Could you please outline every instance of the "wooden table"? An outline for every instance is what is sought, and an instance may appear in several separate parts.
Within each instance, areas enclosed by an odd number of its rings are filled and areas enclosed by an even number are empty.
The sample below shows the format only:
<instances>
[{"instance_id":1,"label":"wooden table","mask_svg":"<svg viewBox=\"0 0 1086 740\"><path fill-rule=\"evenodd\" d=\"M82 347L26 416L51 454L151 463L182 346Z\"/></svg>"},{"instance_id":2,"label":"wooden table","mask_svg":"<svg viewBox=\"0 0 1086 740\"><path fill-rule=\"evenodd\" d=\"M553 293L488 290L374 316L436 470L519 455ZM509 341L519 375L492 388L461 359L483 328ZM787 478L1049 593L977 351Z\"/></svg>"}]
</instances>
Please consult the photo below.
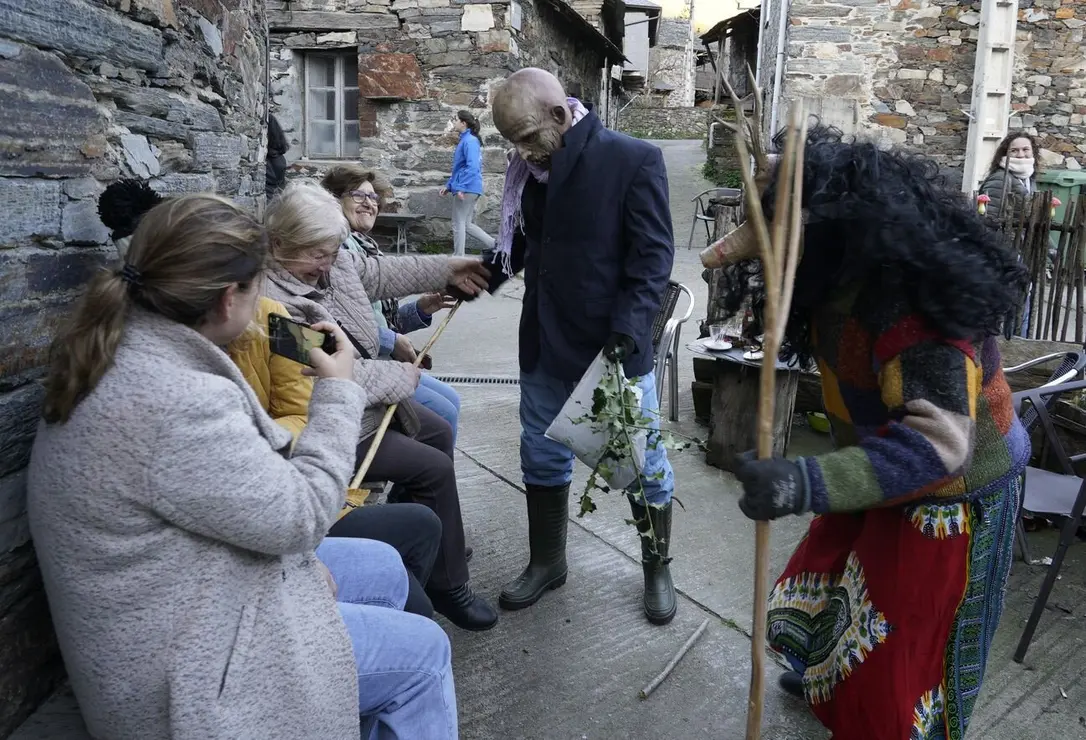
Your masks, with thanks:
<instances>
[{"instance_id":1,"label":"wooden table","mask_svg":"<svg viewBox=\"0 0 1086 740\"><path fill-rule=\"evenodd\" d=\"M395 245L396 254L407 252L408 244L408 230L411 225L419 221L424 217L420 214L408 213L380 213L377 217L376 223L379 225L395 225L397 230Z\"/></svg>"},{"instance_id":2,"label":"wooden table","mask_svg":"<svg viewBox=\"0 0 1086 740\"><path fill-rule=\"evenodd\" d=\"M743 349L735 348L723 352L707 350L700 340L687 344L687 349L696 355L713 359L716 371L713 382L710 438L707 446L706 461L709 465L733 472L735 456L756 447L757 425L761 361L743 360ZM779 456L785 456L789 442L798 383L801 372L799 366L791 367L778 361L775 383L776 397L773 430L774 441L773 454Z\"/></svg>"}]
</instances>

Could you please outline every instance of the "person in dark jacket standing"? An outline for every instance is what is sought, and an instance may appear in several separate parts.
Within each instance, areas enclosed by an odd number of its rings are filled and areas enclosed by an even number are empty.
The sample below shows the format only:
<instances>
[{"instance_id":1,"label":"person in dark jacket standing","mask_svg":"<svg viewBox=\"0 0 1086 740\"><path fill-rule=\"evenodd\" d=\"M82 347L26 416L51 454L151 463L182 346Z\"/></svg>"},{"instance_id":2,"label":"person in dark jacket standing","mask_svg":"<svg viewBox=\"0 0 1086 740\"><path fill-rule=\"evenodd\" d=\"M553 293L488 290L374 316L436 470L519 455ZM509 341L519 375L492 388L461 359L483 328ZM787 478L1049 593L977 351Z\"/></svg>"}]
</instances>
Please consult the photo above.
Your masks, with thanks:
<instances>
[{"instance_id":1,"label":"person in dark jacket standing","mask_svg":"<svg viewBox=\"0 0 1086 740\"><path fill-rule=\"evenodd\" d=\"M1036 157L1037 148L1035 139L1025 131L1014 131L1007 135L999 144L991 162L988 174L978 188L978 194L988 195L990 199L987 211L992 217L999 218L1003 216L1004 209L1012 206L1021 208L1026 198L1036 192ZM1007 197L1008 193L1013 196L1014 203Z\"/></svg>"},{"instance_id":2,"label":"person in dark jacket standing","mask_svg":"<svg viewBox=\"0 0 1086 740\"><path fill-rule=\"evenodd\" d=\"M566 547L569 490L575 457L568 448L545 437L545 432L601 348L611 359L622 362L627 377L637 378L647 416L658 417L651 328L667 287L675 257L667 177L661 151L655 146L606 129L597 116L574 98L567 98L560 82L544 70L529 68L513 73L493 94L495 126L514 146L506 175L500 235L491 262L490 292L523 268L525 289L519 335L521 441L520 448L529 522L530 563L521 575L503 589L498 603L507 610L532 606L546 590L563 586L567 576ZM678 606L669 568L674 475L662 445L649 446L642 475L644 496L630 497L634 518L643 532L650 522L660 542L655 549L648 538L642 538L645 616L656 625L670 622Z\"/></svg>"},{"instance_id":3,"label":"person in dark jacket standing","mask_svg":"<svg viewBox=\"0 0 1086 740\"><path fill-rule=\"evenodd\" d=\"M452 206L452 217L454 256L464 256L467 233L483 243L485 251L493 250L495 240L473 221L476 203L483 192L481 142L479 122L469 110L459 110L453 124L459 133L459 141L454 153L452 173L446 185L441 188L441 195L451 194L455 197Z\"/></svg>"},{"instance_id":4,"label":"person in dark jacket standing","mask_svg":"<svg viewBox=\"0 0 1086 740\"><path fill-rule=\"evenodd\" d=\"M286 183L286 175L287 163L285 155L289 148L289 143L282 128L274 115L269 115L268 128L268 148L266 156L266 195L269 199L282 190Z\"/></svg>"}]
</instances>

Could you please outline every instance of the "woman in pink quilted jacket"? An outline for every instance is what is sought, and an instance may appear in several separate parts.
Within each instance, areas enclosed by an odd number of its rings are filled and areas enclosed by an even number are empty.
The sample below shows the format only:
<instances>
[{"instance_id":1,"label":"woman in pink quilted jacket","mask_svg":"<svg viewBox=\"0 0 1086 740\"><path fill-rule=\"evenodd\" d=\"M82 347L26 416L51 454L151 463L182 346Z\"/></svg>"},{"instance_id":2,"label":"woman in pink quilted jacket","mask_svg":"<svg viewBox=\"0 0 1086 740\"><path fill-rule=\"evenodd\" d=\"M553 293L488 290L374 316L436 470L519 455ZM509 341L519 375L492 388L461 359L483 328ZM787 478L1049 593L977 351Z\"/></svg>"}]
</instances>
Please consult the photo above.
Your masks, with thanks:
<instances>
[{"instance_id":1,"label":"woman in pink quilted jacket","mask_svg":"<svg viewBox=\"0 0 1086 740\"><path fill-rule=\"evenodd\" d=\"M351 231L338 201L315 182L292 182L268 207L266 222L275 263L268 274L265 295L284 304L295 319L313 323L327 320L341 325L359 355L355 363L354 380L368 391L369 404L362 422L361 441L356 450L358 463L366 456L382 416L390 404L399 404L393 423L380 444L367 478L372 481L390 481L403 491L403 499L429 506L442 521L441 546L426 588L436 610L462 629L485 630L495 626L498 616L491 605L471 591L462 518L453 460L453 432L446 421L413 399L421 373L410 363L379 359L379 334L372 304L375 300L445 290L451 286L475 295L486 288L488 273L478 260L442 256L400 257L379 260L341 248Z\"/></svg>"}]
</instances>

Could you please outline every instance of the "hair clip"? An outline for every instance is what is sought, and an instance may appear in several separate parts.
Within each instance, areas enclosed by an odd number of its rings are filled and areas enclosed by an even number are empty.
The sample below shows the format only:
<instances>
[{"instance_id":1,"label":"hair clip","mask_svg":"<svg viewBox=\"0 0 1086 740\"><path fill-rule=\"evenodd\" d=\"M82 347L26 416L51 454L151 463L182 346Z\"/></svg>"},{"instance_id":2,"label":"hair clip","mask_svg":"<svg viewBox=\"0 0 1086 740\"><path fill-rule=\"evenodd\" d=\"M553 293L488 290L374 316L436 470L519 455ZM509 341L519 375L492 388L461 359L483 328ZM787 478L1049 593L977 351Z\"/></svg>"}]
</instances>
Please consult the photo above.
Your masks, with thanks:
<instances>
[{"instance_id":1,"label":"hair clip","mask_svg":"<svg viewBox=\"0 0 1086 740\"><path fill-rule=\"evenodd\" d=\"M141 273L134 265L126 262L121 270L117 273L120 278L130 286L138 288L143 286Z\"/></svg>"}]
</instances>

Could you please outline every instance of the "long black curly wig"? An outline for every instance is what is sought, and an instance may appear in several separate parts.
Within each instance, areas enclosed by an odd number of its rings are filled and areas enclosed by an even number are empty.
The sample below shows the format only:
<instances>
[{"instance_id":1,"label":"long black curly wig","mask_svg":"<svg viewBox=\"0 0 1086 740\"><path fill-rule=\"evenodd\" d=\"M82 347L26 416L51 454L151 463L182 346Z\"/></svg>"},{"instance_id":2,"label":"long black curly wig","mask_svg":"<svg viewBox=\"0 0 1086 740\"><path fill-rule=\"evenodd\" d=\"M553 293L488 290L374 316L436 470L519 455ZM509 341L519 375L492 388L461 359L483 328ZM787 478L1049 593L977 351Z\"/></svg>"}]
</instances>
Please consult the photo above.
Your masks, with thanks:
<instances>
[{"instance_id":1,"label":"long black curly wig","mask_svg":"<svg viewBox=\"0 0 1086 740\"><path fill-rule=\"evenodd\" d=\"M927 157L897 149L885 149L865 140L846 141L839 130L817 124L809 130L806 145L803 181L803 205L807 212L802 259L797 271L792 306L782 348L782 357L809 361L811 351L810 322L813 311L846 286L875 283L886 287L886 294L901 295L931 327L949 338L973 341L999 333L1003 321L1023 299L1029 275L1002 236L980 216L963 195L948 188L935 163ZM725 274L725 311L733 316L748 299L757 318L766 298L758 261L730 265ZM761 201L767 217L772 219L777 184L775 175ZM773 139L778 152L783 146L783 131Z\"/></svg>"}]
</instances>

